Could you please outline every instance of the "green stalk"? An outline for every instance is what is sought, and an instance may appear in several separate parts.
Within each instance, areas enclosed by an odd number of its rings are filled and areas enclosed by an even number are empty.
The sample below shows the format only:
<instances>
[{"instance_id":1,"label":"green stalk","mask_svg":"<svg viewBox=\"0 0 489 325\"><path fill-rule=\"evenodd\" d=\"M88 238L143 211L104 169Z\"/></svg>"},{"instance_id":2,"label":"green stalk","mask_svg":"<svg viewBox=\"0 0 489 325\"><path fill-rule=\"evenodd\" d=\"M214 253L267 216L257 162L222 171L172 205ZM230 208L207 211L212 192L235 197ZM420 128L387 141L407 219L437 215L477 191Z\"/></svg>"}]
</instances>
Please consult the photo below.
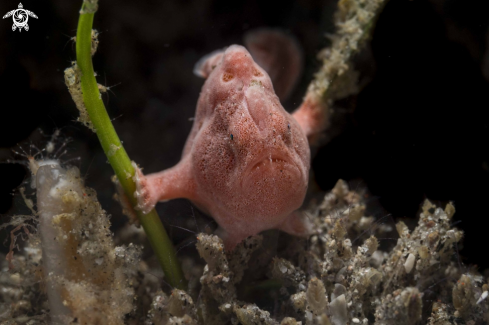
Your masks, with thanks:
<instances>
[{"instance_id":1,"label":"green stalk","mask_svg":"<svg viewBox=\"0 0 489 325\"><path fill-rule=\"evenodd\" d=\"M112 124L100 95L93 68L91 53L91 35L94 16L94 10L83 10L88 8L85 1L79 18L76 42L76 50L77 64L81 72L81 85L84 103L104 151L120 183L133 207L137 205L137 201L133 194L137 188L132 178L135 172L130 160ZM166 281L172 286L181 289L186 289L187 284L177 259L174 247L155 209L145 215L141 211L136 210L139 220L145 231L152 247L156 254L164 272Z\"/></svg>"}]
</instances>

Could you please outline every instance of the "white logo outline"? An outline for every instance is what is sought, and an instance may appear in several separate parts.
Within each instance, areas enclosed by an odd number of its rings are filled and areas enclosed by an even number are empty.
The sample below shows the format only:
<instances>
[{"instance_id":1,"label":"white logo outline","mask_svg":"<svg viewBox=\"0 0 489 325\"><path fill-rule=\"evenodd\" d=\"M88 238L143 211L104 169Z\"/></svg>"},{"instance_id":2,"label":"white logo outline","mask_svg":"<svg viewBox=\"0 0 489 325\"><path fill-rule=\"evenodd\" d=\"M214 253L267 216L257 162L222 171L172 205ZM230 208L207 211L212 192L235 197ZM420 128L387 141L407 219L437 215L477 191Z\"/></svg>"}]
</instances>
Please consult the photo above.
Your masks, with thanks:
<instances>
[{"instance_id":1,"label":"white logo outline","mask_svg":"<svg viewBox=\"0 0 489 325\"><path fill-rule=\"evenodd\" d=\"M17 27L20 33L23 27L27 32L29 29L29 27L27 23L28 22L28 18L29 16L37 19L39 17L36 15L31 11L23 9L23 7L22 3L19 3L18 8L8 12L8 13L3 16L3 19L7 18L11 16L13 17L13 20L12 31L16 31Z\"/></svg>"}]
</instances>

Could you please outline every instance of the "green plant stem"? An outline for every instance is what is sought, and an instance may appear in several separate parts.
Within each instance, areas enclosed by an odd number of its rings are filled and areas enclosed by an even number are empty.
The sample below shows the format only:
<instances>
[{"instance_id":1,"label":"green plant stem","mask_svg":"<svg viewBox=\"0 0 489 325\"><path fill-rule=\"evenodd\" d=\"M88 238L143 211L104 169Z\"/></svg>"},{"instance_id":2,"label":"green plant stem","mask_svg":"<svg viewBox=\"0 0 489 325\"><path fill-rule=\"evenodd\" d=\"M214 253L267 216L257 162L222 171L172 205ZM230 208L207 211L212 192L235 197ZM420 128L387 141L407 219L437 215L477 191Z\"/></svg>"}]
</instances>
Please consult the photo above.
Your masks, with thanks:
<instances>
[{"instance_id":1,"label":"green plant stem","mask_svg":"<svg viewBox=\"0 0 489 325\"><path fill-rule=\"evenodd\" d=\"M135 171L127 154L111 122L100 95L93 68L91 53L91 35L94 13L80 14L77 33L76 44L77 63L81 73L81 86L83 94L83 100L100 142L111 165L133 207L138 203L133 194L137 188L132 177ZM136 211L137 215L158 258L164 272L166 281L174 287L185 290L187 285L172 243L155 209L145 215L140 211Z\"/></svg>"}]
</instances>

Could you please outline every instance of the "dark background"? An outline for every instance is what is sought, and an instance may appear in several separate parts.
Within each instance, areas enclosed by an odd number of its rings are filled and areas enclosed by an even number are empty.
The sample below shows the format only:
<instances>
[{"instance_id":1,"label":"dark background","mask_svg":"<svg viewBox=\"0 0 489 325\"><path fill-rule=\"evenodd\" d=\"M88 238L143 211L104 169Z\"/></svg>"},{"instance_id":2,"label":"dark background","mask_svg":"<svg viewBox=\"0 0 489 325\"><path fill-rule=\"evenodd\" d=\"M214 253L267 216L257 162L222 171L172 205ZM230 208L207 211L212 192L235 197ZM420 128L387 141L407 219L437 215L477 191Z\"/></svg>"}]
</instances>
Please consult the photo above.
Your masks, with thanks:
<instances>
[{"instance_id":1,"label":"dark background","mask_svg":"<svg viewBox=\"0 0 489 325\"><path fill-rule=\"evenodd\" d=\"M341 178L370 190L371 213L379 218L389 214L394 218L414 218L425 197L443 205L451 199L457 210L454 220L465 232L464 247L461 252L464 262L487 268L489 181L489 55L488 48L489 2L458 0L391 0L381 15L373 34L371 44L355 60L361 75L362 92L336 103L336 115L339 125L331 140L318 150L312 164L317 188L327 191ZM193 66L204 54L234 43L242 44L242 37L249 30L259 27L279 27L295 36L304 49L306 67L300 85L284 106L290 111L299 105L306 88L318 66L314 55L329 43L323 34L333 32L332 17L337 2L328 0L282 1L127 1L101 0L94 26L101 32L99 50L93 59L99 82L108 86L117 85L104 99L129 156L144 167L146 173L162 170L177 164L189 129L203 80L192 75ZM114 189L109 179L112 172L94 134L75 121L78 113L64 85L63 70L76 58L70 37L74 36L81 1L23 1L24 8L33 11L40 19L29 18L30 31L13 32L11 18L0 21L0 92L1 96L0 141L0 159L26 159L11 153L10 149L29 151L30 143L42 148L56 128L62 128L60 144L69 136L68 153L61 158L65 161L74 158L89 186L97 191L102 204L112 216L115 229L125 222L117 203L111 199ZM28 175L25 167L18 164L0 164L0 223L20 209L17 202L12 209L12 192ZM178 225L196 231L191 204L184 199L157 205L177 244L190 235L171 226ZM1 15L18 7L18 1L8 0L0 2ZM0 234L0 245L5 252L3 240L8 234L3 230Z\"/></svg>"}]
</instances>

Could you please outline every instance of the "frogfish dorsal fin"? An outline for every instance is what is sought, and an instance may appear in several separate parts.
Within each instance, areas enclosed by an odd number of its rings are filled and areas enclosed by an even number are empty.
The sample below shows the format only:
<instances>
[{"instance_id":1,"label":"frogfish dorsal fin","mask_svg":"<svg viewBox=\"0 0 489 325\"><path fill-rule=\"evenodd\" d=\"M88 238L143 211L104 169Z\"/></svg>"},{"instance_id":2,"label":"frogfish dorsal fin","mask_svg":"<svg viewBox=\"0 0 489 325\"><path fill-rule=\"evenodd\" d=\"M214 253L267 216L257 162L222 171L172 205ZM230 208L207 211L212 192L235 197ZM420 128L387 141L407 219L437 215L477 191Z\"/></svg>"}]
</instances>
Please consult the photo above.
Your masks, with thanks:
<instances>
[{"instance_id":1,"label":"frogfish dorsal fin","mask_svg":"<svg viewBox=\"0 0 489 325\"><path fill-rule=\"evenodd\" d=\"M282 102L290 95L300 77L303 67L303 57L301 48L296 39L280 30L267 28L261 28L247 32L244 37L244 44L251 54L253 58L269 75L272 81L275 92Z\"/></svg>"}]
</instances>

